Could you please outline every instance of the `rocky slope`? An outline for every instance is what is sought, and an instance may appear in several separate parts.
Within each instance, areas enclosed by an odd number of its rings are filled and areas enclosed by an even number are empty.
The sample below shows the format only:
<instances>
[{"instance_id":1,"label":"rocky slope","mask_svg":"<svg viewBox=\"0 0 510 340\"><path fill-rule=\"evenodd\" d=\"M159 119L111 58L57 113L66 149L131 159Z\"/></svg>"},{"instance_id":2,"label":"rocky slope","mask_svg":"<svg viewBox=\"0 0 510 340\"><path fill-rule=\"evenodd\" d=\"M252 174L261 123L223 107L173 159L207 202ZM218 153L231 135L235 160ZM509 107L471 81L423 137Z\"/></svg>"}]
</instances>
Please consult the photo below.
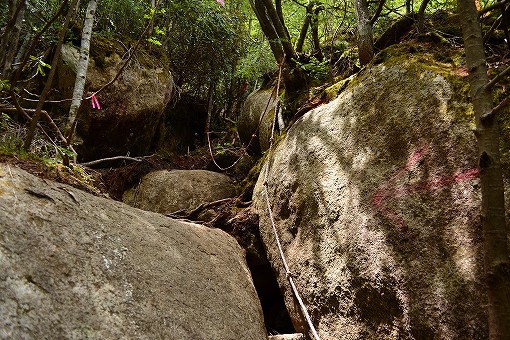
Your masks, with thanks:
<instances>
[{"instance_id":1,"label":"rocky slope","mask_svg":"<svg viewBox=\"0 0 510 340\"><path fill-rule=\"evenodd\" d=\"M261 308L241 249L234 239L222 231L171 219L158 214L135 209L121 203L93 196L69 186L41 179L13 166L0 163L0 338L128 339L267 339Z\"/></svg>"}]
</instances>

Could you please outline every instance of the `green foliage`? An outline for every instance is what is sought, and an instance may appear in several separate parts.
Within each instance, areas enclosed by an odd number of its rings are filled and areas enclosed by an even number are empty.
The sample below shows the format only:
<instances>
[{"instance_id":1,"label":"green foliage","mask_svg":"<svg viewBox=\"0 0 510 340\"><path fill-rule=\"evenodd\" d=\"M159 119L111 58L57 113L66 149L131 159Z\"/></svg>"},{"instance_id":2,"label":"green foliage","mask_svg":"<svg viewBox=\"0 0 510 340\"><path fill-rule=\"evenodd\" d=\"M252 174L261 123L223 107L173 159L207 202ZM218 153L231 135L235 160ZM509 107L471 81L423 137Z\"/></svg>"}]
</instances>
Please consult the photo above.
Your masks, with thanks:
<instances>
[{"instance_id":1,"label":"green foliage","mask_svg":"<svg viewBox=\"0 0 510 340\"><path fill-rule=\"evenodd\" d=\"M298 68L311 77L319 80L323 80L329 78L329 60L319 61L316 57L311 57L309 61L305 63L299 62L300 61L295 61Z\"/></svg>"},{"instance_id":2,"label":"green foliage","mask_svg":"<svg viewBox=\"0 0 510 340\"><path fill-rule=\"evenodd\" d=\"M51 65L48 64L43 61L41 57L30 56L30 60L34 61L36 65L38 71L42 76L46 76L46 74L44 68L46 68L51 69Z\"/></svg>"},{"instance_id":3,"label":"green foliage","mask_svg":"<svg viewBox=\"0 0 510 340\"><path fill-rule=\"evenodd\" d=\"M237 68L236 76L245 79L250 82L254 82L258 78L267 73L275 72L277 69L275 61L270 49L268 41L260 36L251 40L249 45L247 48L247 52L241 59Z\"/></svg>"},{"instance_id":4,"label":"green foliage","mask_svg":"<svg viewBox=\"0 0 510 340\"><path fill-rule=\"evenodd\" d=\"M147 21L145 17L148 13L151 13L147 2L138 0L99 0L98 3L96 14L94 31L109 34L113 34L114 33L121 36L132 36L134 39L142 33ZM84 2L82 4L82 11L88 3Z\"/></svg>"},{"instance_id":5,"label":"green foliage","mask_svg":"<svg viewBox=\"0 0 510 340\"><path fill-rule=\"evenodd\" d=\"M10 84L9 80L5 79L0 79L0 92L5 90L9 90L10 86Z\"/></svg>"}]
</instances>

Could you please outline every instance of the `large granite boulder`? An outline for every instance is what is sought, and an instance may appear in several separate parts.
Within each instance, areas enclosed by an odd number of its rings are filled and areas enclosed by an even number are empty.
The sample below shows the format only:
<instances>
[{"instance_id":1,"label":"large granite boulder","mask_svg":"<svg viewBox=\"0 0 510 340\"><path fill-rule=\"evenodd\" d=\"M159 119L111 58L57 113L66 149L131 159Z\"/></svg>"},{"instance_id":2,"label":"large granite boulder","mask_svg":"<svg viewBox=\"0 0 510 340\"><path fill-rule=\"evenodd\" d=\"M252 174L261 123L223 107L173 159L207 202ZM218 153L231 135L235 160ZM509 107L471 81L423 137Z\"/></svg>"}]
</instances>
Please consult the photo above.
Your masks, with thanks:
<instances>
[{"instance_id":1,"label":"large granite boulder","mask_svg":"<svg viewBox=\"0 0 510 340\"><path fill-rule=\"evenodd\" d=\"M272 125L274 118L276 105L277 101L272 88L268 89L260 89L250 93L244 103L239 116L237 127L240 139L244 145L248 145L254 133L256 135L251 143L249 150L255 154L259 154L269 148L269 142L271 134ZM261 116L262 120L257 134L257 130Z\"/></svg>"},{"instance_id":2,"label":"large granite boulder","mask_svg":"<svg viewBox=\"0 0 510 340\"><path fill-rule=\"evenodd\" d=\"M96 197L66 185L45 181L17 168L0 163L0 339L219 339L267 339L261 308L241 249L233 238L220 230L174 220L155 213L142 211L112 200Z\"/></svg>"},{"instance_id":3,"label":"large granite boulder","mask_svg":"<svg viewBox=\"0 0 510 340\"><path fill-rule=\"evenodd\" d=\"M163 113L166 106L171 97L173 86L172 76L168 70L168 66L156 60L133 60L116 81L97 96L101 106L100 110L94 109L87 105L79 119L78 126L78 132L82 141L77 150L81 160L88 160L128 154L134 156L143 155L156 147L163 132L162 128L164 124ZM121 57L124 52L122 46L117 42L98 37L92 44L87 77L87 88L90 92L97 91L115 77L124 62ZM74 84L79 56L79 49L71 44L67 44L62 47L62 62L58 69L56 87L60 96L64 98L71 98Z\"/></svg>"},{"instance_id":4,"label":"large granite boulder","mask_svg":"<svg viewBox=\"0 0 510 340\"><path fill-rule=\"evenodd\" d=\"M236 196L236 189L231 180L228 176L215 172L203 170L161 170L152 172L144 176L139 185L126 191L123 196L123 202L140 209L166 214L172 213L181 210L187 210L195 208L202 204Z\"/></svg>"},{"instance_id":5,"label":"large granite boulder","mask_svg":"<svg viewBox=\"0 0 510 340\"><path fill-rule=\"evenodd\" d=\"M407 56L393 59L364 71L333 101L309 112L298 120L270 154L254 191L255 204L260 214L260 231L270 260L277 273L296 330L306 332L307 326L289 286L276 245L265 200L264 173L269 165L267 188L281 242L297 287L323 340L356 339L487 339L486 293L482 277L483 258L480 213L480 195L471 105L466 102L467 84L462 71L431 63L425 64Z\"/></svg>"}]
</instances>

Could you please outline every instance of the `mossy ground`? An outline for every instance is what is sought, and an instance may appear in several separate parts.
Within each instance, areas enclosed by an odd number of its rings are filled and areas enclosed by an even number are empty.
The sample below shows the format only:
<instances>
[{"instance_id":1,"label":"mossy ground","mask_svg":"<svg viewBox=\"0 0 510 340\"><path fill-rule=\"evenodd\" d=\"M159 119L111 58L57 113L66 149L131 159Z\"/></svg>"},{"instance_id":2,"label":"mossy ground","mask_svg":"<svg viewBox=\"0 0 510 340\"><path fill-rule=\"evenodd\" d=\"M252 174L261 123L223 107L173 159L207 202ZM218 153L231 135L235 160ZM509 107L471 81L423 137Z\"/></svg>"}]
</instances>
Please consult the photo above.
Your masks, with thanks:
<instances>
[{"instance_id":1,"label":"mossy ground","mask_svg":"<svg viewBox=\"0 0 510 340\"><path fill-rule=\"evenodd\" d=\"M84 168L77 165L71 165L71 167L67 167L57 160L45 158L20 150L4 149L0 144L0 163L7 163L25 170L28 172L41 178L51 180L69 185L96 195L103 195L107 192L101 181L99 174L93 170Z\"/></svg>"}]
</instances>

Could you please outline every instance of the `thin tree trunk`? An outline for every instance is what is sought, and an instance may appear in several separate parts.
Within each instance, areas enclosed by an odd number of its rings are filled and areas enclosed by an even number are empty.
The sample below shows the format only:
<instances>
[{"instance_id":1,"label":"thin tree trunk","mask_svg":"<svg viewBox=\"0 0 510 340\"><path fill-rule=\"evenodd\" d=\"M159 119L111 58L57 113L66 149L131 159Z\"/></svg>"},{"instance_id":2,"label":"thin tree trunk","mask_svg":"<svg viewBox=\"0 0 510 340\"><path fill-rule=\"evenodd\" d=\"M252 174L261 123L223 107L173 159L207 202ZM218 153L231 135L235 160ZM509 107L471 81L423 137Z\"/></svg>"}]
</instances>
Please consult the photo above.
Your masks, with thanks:
<instances>
[{"instance_id":1,"label":"thin tree trunk","mask_svg":"<svg viewBox=\"0 0 510 340\"><path fill-rule=\"evenodd\" d=\"M374 55L373 44L373 36L372 27L370 24L370 18L368 14L368 6L366 0L354 0L355 14L356 14L358 33L358 47L359 59L361 66L368 64L372 59Z\"/></svg>"},{"instance_id":2,"label":"thin tree trunk","mask_svg":"<svg viewBox=\"0 0 510 340\"><path fill-rule=\"evenodd\" d=\"M499 8L501 8L502 16L502 23L503 29L505 36L506 43L508 48L510 49L510 36L508 28L508 23L507 6L508 5L504 4Z\"/></svg>"},{"instance_id":3,"label":"thin tree trunk","mask_svg":"<svg viewBox=\"0 0 510 340\"><path fill-rule=\"evenodd\" d=\"M16 7L9 9L12 16L7 25L0 44L0 65L2 73L4 79L8 79L11 73L14 60L18 48L19 38L22 27L26 5L24 0L20 0L16 5ZM13 0L10 5L11 6L15 5Z\"/></svg>"},{"instance_id":4,"label":"thin tree trunk","mask_svg":"<svg viewBox=\"0 0 510 340\"><path fill-rule=\"evenodd\" d=\"M418 11L417 16L417 27L418 33L423 34L425 31L425 12L426 8L430 1L431 0L423 0Z\"/></svg>"},{"instance_id":5,"label":"thin tree trunk","mask_svg":"<svg viewBox=\"0 0 510 340\"><path fill-rule=\"evenodd\" d=\"M278 17L282 24L284 28L286 34L290 39L290 34L285 24L284 19L282 5L282 1L280 0L275 0L275 6Z\"/></svg>"},{"instance_id":6,"label":"thin tree trunk","mask_svg":"<svg viewBox=\"0 0 510 340\"><path fill-rule=\"evenodd\" d=\"M302 27L300 33L299 37L296 44L296 53L302 53L303 49L304 41L305 41L307 32L310 25L313 7L313 5L314 5L312 1L308 1L308 3L306 6L306 12Z\"/></svg>"},{"instance_id":7,"label":"thin tree trunk","mask_svg":"<svg viewBox=\"0 0 510 340\"><path fill-rule=\"evenodd\" d=\"M32 32L28 32L25 36L22 44L14 60L14 68L15 68L20 65L28 49L30 41L31 41L33 34Z\"/></svg>"},{"instance_id":8,"label":"thin tree trunk","mask_svg":"<svg viewBox=\"0 0 510 340\"><path fill-rule=\"evenodd\" d=\"M282 63L284 56L283 49L277 35L276 31L270 21L266 13L265 6L258 0L250 0L250 4L260 24L261 29L266 37L267 37L272 51L275 58L278 63Z\"/></svg>"},{"instance_id":9,"label":"thin tree trunk","mask_svg":"<svg viewBox=\"0 0 510 340\"><path fill-rule=\"evenodd\" d=\"M51 68L46 81L45 85L41 94L38 102L36 106L35 112L30 122L30 123L24 145L23 144L23 149L27 151L29 150L34 137L38 122L40 118L41 112L47 96L52 86L53 79L56 72L57 65L60 58L61 47L63 43L74 9L77 4L77 0L73 0L68 10L66 17L62 26L59 32L58 42L56 48L51 65Z\"/></svg>"},{"instance_id":10,"label":"thin tree trunk","mask_svg":"<svg viewBox=\"0 0 510 340\"><path fill-rule=\"evenodd\" d=\"M410 15L412 12L412 0L406 0L405 4L406 10L406 15Z\"/></svg>"},{"instance_id":11,"label":"thin tree trunk","mask_svg":"<svg viewBox=\"0 0 510 340\"><path fill-rule=\"evenodd\" d=\"M370 24L373 28L373 26L380 16L384 7L386 0L379 0L379 2L378 7L377 7L375 12L370 20Z\"/></svg>"},{"instance_id":12,"label":"thin tree trunk","mask_svg":"<svg viewBox=\"0 0 510 340\"><path fill-rule=\"evenodd\" d=\"M208 109L207 114L205 131L206 133L204 137L207 142L207 134L211 131L211 127L212 115L214 100L213 102L214 95L215 85L214 87L214 82L211 80L209 87L208 94Z\"/></svg>"},{"instance_id":13,"label":"thin tree trunk","mask_svg":"<svg viewBox=\"0 0 510 340\"><path fill-rule=\"evenodd\" d=\"M489 81L487 72L482 35L476 6L474 0L457 0L458 9L461 18L467 66L469 73L470 90L476 121L476 130L482 194L482 210L481 215L484 237L484 268L488 291L489 339L510 339L510 265L506 223L505 218L504 191L502 171L499 150L499 133L497 119L493 116L486 119L480 118L492 111L493 105L491 93L488 85Z\"/></svg>"},{"instance_id":14,"label":"thin tree trunk","mask_svg":"<svg viewBox=\"0 0 510 340\"><path fill-rule=\"evenodd\" d=\"M283 22L281 22L279 17L273 4L271 0L259 0L264 4L267 14L277 34L285 54L288 62L296 58L296 54L294 48L291 43L290 38L285 27Z\"/></svg>"},{"instance_id":15,"label":"thin tree trunk","mask_svg":"<svg viewBox=\"0 0 510 340\"><path fill-rule=\"evenodd\" d=\"M67 131L73 131L72 126L75 120L77 113L82 101L86 80L89 61L89 54L91 37L95 13L97 5L97 0L90 0L88 4L82 33L79 64L77 68L76 77L67 125Z\"/></svg>"},{"instance_id":16,"label":"thin tree trunk","mask_svg":"<svg viewBox=\"0 0 510 340\"><path fill-rule=\"evenodd\" d=\"M318 31L319 24L318 23L318 18L319 14L322 9L323 8L319 5L318 4L315 8L310 24L311 25L312 41L314 52L314 53L320 61L322 61L324 57L321 49Z\"/></svg>"},{"instance_id":17,"label":"thin tree trunk","mask_svg":"<svg viewBox=\"0 0 510 340\"><path fill-rule=\"evenodd\" d=\"M148 35L150 38L153 34L154 28L153 20L149 29ZM151 0L151 8L154 12L155 14L156 4L156 0ZM148 50L149 55L152 51L152 44L149 44L148 49Z\"/></svg>"}]
</instances>

